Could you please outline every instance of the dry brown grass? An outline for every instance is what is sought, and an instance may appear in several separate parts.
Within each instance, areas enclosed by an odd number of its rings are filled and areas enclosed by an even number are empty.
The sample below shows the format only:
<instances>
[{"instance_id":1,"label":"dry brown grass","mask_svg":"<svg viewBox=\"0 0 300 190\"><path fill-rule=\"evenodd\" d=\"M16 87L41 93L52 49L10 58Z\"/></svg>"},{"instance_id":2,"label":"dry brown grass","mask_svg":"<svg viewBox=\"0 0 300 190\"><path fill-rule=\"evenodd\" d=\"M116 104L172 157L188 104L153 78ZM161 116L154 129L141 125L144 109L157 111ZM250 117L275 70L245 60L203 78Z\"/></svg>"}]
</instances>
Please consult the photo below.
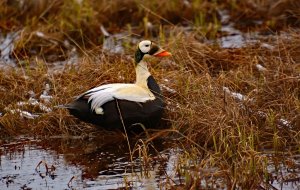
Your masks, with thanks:
<instances>
[{"instance_id":1,"label":"dry brown grass","mask_svg":"<svg viewBox=\"0 0 300 190\"><path fill-rule=\"evenodd\" d=\"M77 46L82 51L96 46L103 41L103 35L99 27L103 25L110 33L126 32L130 35L138 35L151 38L159 36L164 29L174 25L191 26L201 33L201 35L210 38L216 38L223 34L219 33L221 16L220 10L228 10L230 17L229 22L235 23L236 27L244 31L248 31L254 29L266 32L270 32L270 28L274 31L281 29L290 23L295 24L299 23L299 15L294 13L295 18L288 22L291 16L284 17L277 20L268 15L271 6L273 1L262 1L258 0L240 1L231 0L223 1L211 1L207 0L185 1L178 0L174 1L138 1L134 0L120 1L112 1L106 0L100 1L90 0L86 0L79 3L75 0L67 1L29 0L23 4L17 0L1 1L0 8L0 26L2 33L14 31L22 31L14 50L14 56L21 60L36 56L42 57L48 61L55 61L65 59L70 47L64 43L67 39L71 45ZM39 37L36 32L42 32L46 37ZM284 9L280 12L292 12ZM59 55L53 58L53 54ZM150 21L151 26L147 25Z\"/></svg>"},{"instance_id":2,"label":"dry brown grass","mask_svg":"<svg viewBox=\"0 0 300 190\"><path fill-rule=\"evenodd\" d=\"M153 60L151 69L153 74L162 85L163 93L168 103L162 126L170 128L157 137L168 136L181 137L181 143L188 147L194 147L197 152L189 152L183 160L189 159L202 158L200 163L195 167L201 170L208 166L221 169L212 173L213 178L220 179L230 188L238 186L244 188L254 188L263 183L268 183L264 177L269 159L261 153L262 149L274 150L278 152L287 151L293 154L298 152L299 139L299 66L295 63L298 35L293 33L294 38L290 40L278 39L274 44L274 50L263 49L259 44L240 49L222 50L216 46L209 46L198 42L193 39L180 36L169 40L166 46L175 56L170 60ZM62 71L50 72L44 62L36 63L37 67L16 69L1 72L2 101L1 110L6 107L15 108L18 101L26 101L30 90L36 92L38 97L42 92L46 82L52 86L50 94L54 96L50 106L67 103L76 95L94 86L106 83L117 82L134 82L133 61L125 56L104 54L96 50L91 52L85 52L90 56L81 58L79 65L65 67ZM37 135L64 134L87 134L94 131L94 127L77 121L64 110L54 110L53 112L45 113L33 120L24 119L15 114L6 113L1 119L2 133L12 135L28 133ZM246 101L238 101L222 91L224 86L235 92L239 92L248 97ZM189 182L195 174L183 169L187 178L187 186L194 187L199 185L199 180L206 176L200 176ZM256 64L261 64L267 69L263 72L257 71ZM26 107L27 111L41 113L36 107ZM280 118L290 121L289 125L280 124ZM180 167L188 168L189 164L184 161ZM175 90L171 92L168 88ZM155 138L156 132L153 137L147 138Z\"/></svg>"},{"instance_id":3,"label":"dry brown grass","mask_svg":"<svg viewBox=\"0 0 300 190\"><path fill-rule=\"evenodd\" d=\"M41 0L33 1L29 0L25 5L16 0L2 2L0 8L0 27L4 33L11 31L21 30L21 36L19 39L14 52L14 56L20 59L36 56L40 56L47 59L53 54L62 55L66 54L67 48L63 41L68 40L72 45L79 46L82 51L88 48L94 47L103 41L103 35L99 27L102 25L110 32L114 33L128 31L130 35L144 35L147 37L157 37L164 26L180 24L185 25L190 25L199 15L200 11L203 18L201 18L203 24L213 22L212 18L217 16L216 6L210 6L213 4L206 0L202 3L197 1L190 3L178 0L174 1L138 1L134 0L120 1L121 0L113 1L106 0L100 1L90 0L86 0L79 3L75 0L69 1L48 1ZM35 32L42 32L47 37L38 37ZM148 30L148 22L151 22L151 26ZM63 56L59 56L60 58L66 58Z\"/></svg>"},{"instance_id":4,"label":"dry brown grass","mask_svg":"<svg viewBox=\"0 0 300 190\"><path fill-rule=\"evenodd\" d=\"M215 21L211 18L218 19L217 7L224 7L231 10L232 21L244 21L248 19L262 19L265 23L262 28L269 27L268 18L262 17L255 10L255 5L260 5L266 1L243 1L239 4L229 0L225 4L208 1L192 3L190 8L183 8L183 1L171 3L167 1L152 2L148 1L141 4L132 0L123 5L121 1L103 1L96 3L90 0L85 2L80 8L73 1L55 1L52 7L45 12L42 4L34 8L40 10L32 13L22 12L18 17L10 5L5 9L7 18L0 21L0 27L6 30L16 30L29 23L22 31L20 39L16 45L14 56L23 63L17 68L0 71L0 110L5 114L0 118L1 136L10 136L22 134L41 135L65 134L70 135L78 134L83 136L95 131L95 127L81 122L68 114L66 110L55 109L54 106L69 102L75 96L97 85L115 82L134 82L133 60L126 55L133 55L135 44L128 43L125 55L116 55L104 53L96 44L102 43L102 35L99 29L101 23L111 32L126 30L146 37L144 21L151 20L158 31L148 37L157 37L173 55L172 59L159 60L153 59L151 71L162 87L167 103L167 108L161 125L168 129L148 134L148 141L165 136L178 138L185 151L178 166L178 172L185 176L187 188L200 189L200 180L206 178L222 180L228 189L239 187L243 189L252 189L262 185L267 188L272 177L266 169L272 161L263 151L273 151L277 154L299 154L300 135L299 130L300 125L299 100L300 95L299 64L299 33L286 29L290 38L274 36L267 42L275 48L271 49L263 47L260 43L237 49L223 49L215 45L202 44L194 37L199 35L198 31L185 35L171 24L197 23L201 27L211 24L220 25L219 21ZM34 91L37 99L43 91L46 83L50 84L53 99L48 106L55 110L46 114L36 106L19 107L16 102L29 100L29 91ZM68 65L54 71L49 62L67 59L69 49L63 42L66 38L83 53L77 65ZM8 111L18 108L41 115L35 119L25 119ZM233 92L238 92L248 97L243 101L237 100L223 90L226 86ZM37 31L43 32L48 37L43 39L36 35ZM265 67L264 71L257 70L257 63ZM289 160L284 157L277 164L284 163ZM204 12L207 18L197 14L200 10ZM162 33L163 27L169 27L167 33ZM201 173L207 168L218 168ZM50 58L53 54L57 55L54 59ZM282 119L290 121L287 125ZM245 11L239 18L240 11ZM200 33L207 38L207 33ZM238 9L244 6L248 9ZM50 12L58 13L53 16ZM107 131L99 132L104 135ZM128 7L121 10L121 6Z\"/></svg>"},{"instance_id":5,"label":"dry brown grass","mask_svg":"<svg viewBox=\"0 0 300 190\"><path fill-rule=\"evenodd\" d=\"M167 118L170 122L172 129L177 130L184 134L188 146L196 147L201 153L197 152L198 157L203 156L201 163L197 166L199 170L207 165L219 168L218 172L214 172L207 175L216 175L214 179L222 179L229 189L236 187L250 189L255 188L261 183L269 183L262 177L267 171L267 166L270 161L260 150L268 149L280 152L294 154L298 152L299 142L299 65L294 61L298 59L295 51L298 39L294 33L294 38L290 40L279 39L274 43L275 49L271 51L260 47L259 44L236 50L221 50L217 47L203 45L191 40L186 39L177 41L179 49L174 50L176 70L174 71L174 65L170 66L168 72L164 71L162 78L166 78L170 81L168 85L177 90L177 93L169 95L167 99L170 101ZM222 91L223 85L235 92L239 92L248 97L246 101L238 101ZM258 71L256 64L262 64L266 69L262 72ZM191 187L199 185L199 180L190 183ZM187 176L193 177L192 172L187 172ZM290 121L288 125L284 123L282 119ZM203 178L203 176L197 176L197 180ZM197 147L194 142L203 148Z\"/></svg>"}]
</instances>

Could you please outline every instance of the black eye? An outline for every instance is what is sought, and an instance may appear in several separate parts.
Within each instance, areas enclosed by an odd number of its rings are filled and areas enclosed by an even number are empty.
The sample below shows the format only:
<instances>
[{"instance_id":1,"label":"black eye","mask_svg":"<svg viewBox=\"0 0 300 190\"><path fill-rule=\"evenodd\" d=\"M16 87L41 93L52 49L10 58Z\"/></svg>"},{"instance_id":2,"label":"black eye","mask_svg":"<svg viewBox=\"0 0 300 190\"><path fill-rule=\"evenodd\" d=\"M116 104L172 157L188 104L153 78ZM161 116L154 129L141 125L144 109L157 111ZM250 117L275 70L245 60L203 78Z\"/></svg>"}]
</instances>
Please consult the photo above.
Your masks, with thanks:
<instances>
[{"instance_id":1,"label":"black eye","mask_svg":"<svg viewBox=\"0 0 300 190\"><path fill-rule=\"evenodd\" d=\"M149 45L145 45L145 47L149 47Z\"/></svg>"}]
</instances>

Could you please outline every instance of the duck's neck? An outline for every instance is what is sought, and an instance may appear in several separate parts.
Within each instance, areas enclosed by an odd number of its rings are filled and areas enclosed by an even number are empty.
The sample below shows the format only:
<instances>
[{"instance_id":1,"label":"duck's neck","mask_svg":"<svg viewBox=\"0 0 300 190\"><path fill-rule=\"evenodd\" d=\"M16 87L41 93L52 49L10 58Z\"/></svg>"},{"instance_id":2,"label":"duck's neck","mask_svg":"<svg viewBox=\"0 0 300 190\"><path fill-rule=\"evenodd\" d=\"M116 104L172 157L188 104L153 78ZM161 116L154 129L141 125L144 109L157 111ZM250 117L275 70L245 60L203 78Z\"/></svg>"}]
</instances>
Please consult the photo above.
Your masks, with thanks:
<instances>
[{"instance_id":1,"label":"duck's neck","mask_svg":"<svg viewBox=\"0 0 300 190\"><path fill-rule=\"evenodd\" d=\"M136 66L136 80L135 84L145 88L148 88L147 81L147 80L151 75L148 69L147 63L145 61L141 60Z\"/></svg>"}]
</instances>

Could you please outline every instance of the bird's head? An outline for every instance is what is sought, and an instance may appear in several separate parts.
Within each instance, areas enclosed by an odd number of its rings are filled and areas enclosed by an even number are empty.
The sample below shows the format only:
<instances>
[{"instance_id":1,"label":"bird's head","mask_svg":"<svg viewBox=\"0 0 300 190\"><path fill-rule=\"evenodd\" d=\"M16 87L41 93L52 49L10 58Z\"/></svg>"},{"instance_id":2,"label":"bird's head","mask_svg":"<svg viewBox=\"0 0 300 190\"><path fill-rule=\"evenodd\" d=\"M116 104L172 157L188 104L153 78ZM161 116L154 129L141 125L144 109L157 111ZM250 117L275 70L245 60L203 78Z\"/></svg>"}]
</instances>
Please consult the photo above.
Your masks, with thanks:
<instances>
[{"instance_id":1,"label":"bird's head","mask_svg":"<svg viewBox=\"0 0 300 190\"><path fill-rule=\"evenodd\" d=\"M138 45L137 50L135 54L135 60L136 64L140 62L143 58L145 56L163 57L167 56L171 56L171 53L161 48L156 44L153 42L149 40L142 40Z\"/></svg>"}]
</instances>

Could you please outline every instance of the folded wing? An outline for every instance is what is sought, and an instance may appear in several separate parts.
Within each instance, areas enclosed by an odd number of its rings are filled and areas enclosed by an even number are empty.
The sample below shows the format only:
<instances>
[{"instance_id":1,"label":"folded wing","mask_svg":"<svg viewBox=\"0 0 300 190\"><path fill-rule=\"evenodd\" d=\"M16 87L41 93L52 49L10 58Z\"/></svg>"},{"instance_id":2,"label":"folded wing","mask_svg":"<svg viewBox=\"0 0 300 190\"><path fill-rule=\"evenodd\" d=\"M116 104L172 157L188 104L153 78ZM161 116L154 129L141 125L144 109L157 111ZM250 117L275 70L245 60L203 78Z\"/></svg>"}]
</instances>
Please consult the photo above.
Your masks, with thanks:
<instances>
[{"instance_id":1,"label":"folded wing","mask_svg":"<svg viewBox=\"0 0 300 190\"><path fill-rule=\"evenodd\" d=\"M92 89L84 93L77 98L81 98L88 99L88 101L91 105L91 110L95 112L95 109L99 108L104 104L115 99L124 100L142 103L148 101L156 99L152 92L148 89L139 86L135 84L126 84L116 83L114 84L109 84L100 86Z\"/></svg>"}]
</instances>

